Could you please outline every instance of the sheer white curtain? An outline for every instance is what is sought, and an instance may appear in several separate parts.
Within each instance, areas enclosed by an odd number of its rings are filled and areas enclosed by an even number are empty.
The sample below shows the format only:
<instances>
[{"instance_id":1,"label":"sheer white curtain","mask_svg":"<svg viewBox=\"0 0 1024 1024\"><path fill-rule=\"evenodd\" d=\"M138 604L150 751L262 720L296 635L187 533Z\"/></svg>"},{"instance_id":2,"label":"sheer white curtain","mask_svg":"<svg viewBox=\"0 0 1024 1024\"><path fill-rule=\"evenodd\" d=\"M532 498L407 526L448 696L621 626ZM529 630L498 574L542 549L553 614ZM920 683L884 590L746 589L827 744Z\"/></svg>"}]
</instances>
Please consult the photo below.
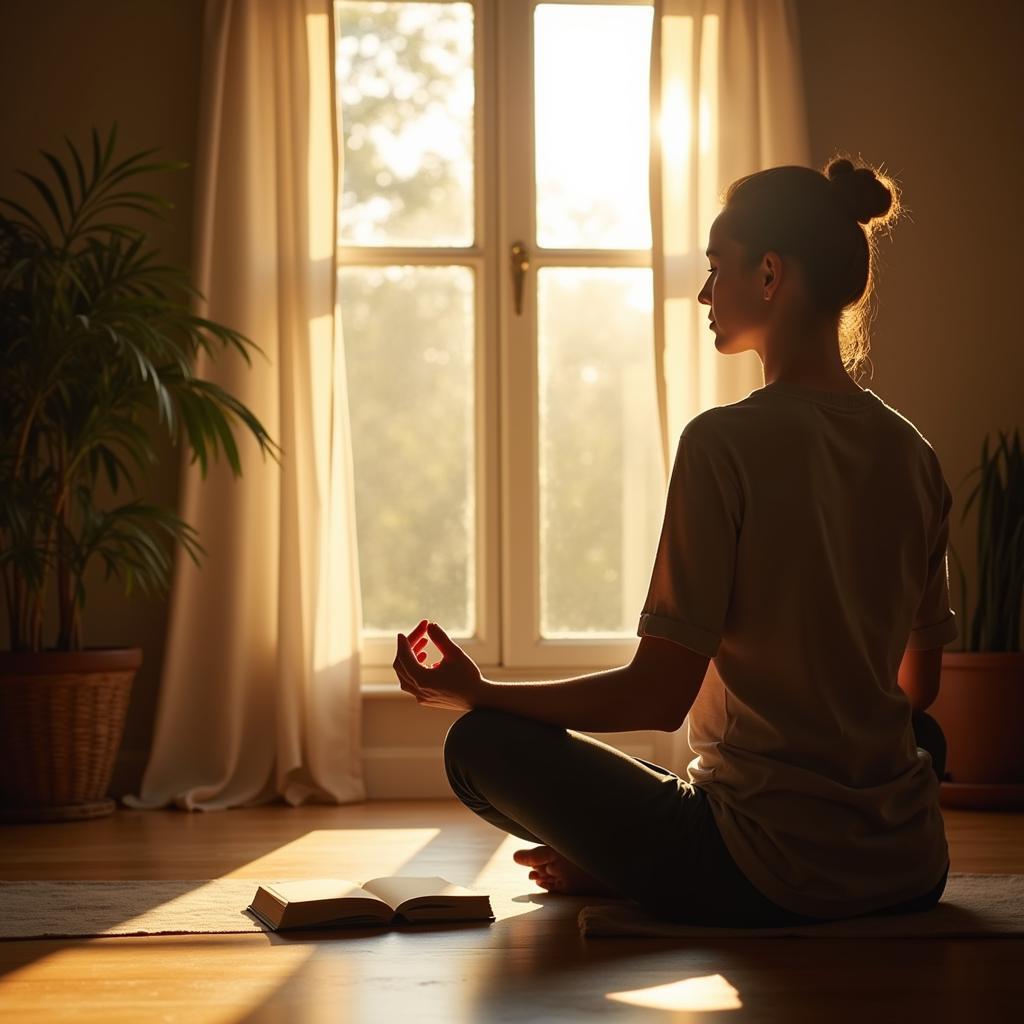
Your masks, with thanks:
<instances>
[{"instance_id":1,"label":"sheer white curtain","mask_svg":"<svg viewBox=\"0 0 1024 1024\"><path fill-rule=\"evenodd\" d=\"M718 353L707 325L707 310L695 301L706 275L705 251L711 224L719 212L722 193L735 178L775 165L810 163L797 17L792 0L656 0L651 61L652 123L650 160L655 314L655 363L663 462L667 478L677 439L688 421L705 409L739 400L764 383L761 365L755 352L724 356ZM682 775L691 756L684 730L658 736L658 762Z\"/></svg>"},{"instance_id":2,"label":"sheer white curtain","mask_svg":"<svg viewBox=\"0 0 1024 1024\"><path fill-rule=\"evenodd\" d=\"M243 332L263 349L249 368L239 357L200 360L196 373L227 388L255 411L283 450L280 464L262 460L253 443L242 443L243 478L234 480L225 464L215 464L205 482L191 465L183 474L181 508L208 552L199 570L184 556L177 561L154 743L139 797L125 799L131 806L215 809L274 800L346 802L366 799L361 764L360 638L361 620L345 366L335 301L336 186L340 172L333 98L331 0L207 0L204 25L194 253L195 282L206 298L197 311Z\"/></svg>"}]
</instances>

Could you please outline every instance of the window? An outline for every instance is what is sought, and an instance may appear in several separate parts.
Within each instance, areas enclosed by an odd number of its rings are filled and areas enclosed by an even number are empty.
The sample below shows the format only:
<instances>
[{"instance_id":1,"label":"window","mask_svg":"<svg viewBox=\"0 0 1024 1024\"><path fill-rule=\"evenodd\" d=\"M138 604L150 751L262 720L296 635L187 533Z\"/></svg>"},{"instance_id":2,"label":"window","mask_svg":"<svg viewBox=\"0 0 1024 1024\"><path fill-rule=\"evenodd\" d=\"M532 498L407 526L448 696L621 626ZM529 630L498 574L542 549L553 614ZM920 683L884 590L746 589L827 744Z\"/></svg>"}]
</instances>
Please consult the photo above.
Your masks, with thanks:
<instances>
[{"instance_id":1,"label":"window","mask_svg":"<svg viewBox=\"0 0 1024 1024\"><path fill-rule=\"evenodd\" d=\"M394 634L427 617L437 620L494 678L588 671L630 660L660 528L664 499L654 386L648 161L651 7L646 3L379 2L336 0L336 87L342 122L342 194L339 206L339 294L348 374L367 680L393 681Z\"/></svg>"}]
</instances>

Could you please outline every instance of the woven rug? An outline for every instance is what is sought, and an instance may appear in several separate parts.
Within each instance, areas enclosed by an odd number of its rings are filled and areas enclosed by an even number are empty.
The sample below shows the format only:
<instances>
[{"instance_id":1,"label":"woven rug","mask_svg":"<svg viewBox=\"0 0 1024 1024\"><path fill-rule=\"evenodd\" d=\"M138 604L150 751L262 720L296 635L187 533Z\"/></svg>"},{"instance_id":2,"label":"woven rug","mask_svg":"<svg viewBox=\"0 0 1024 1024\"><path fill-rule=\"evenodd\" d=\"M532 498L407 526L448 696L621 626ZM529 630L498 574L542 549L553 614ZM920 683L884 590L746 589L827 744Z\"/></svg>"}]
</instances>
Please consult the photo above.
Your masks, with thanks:
<instances>
[{"instance_id":1,"label":"woven rug","mask_svg":"<svg viewBox=\"0 0 1024 1024\"><path fill-rule=\"evenodd\" d=\"M812 938L935 938L1024 935L1024 875L1001 874L950 873L942 899L938 906L926 912L891 916L868 916L819 924L764 928L711 927L666 922L650 916L634 903L613 903L583 907L578 914L580 933L586 937L619 936L656 936L690 938L793 936Z\"/></svg>"},{"instance_id":2,"label":"woven rug","mask_svg":"<svg viewBox=\"0 0 1024 1024\"><path fill-rule=\"evenodd\" d=\"M245 911L260 884L257 879L219 879L215 880L53 881L0 881L0 939L165 934L260 932L265 929Z\"/></svg>"},{"instance_id":3,"label":"woven rug","mask_svg":"<svg viewBox=\"0 0 1024 1024\"><path fill-rule=\"evenodd\" d=\"M219 879L215 880L107 881L34 881L0 882L0 939L166 934L241 933L265 930L246 910L259 882L254 879ZM714 928L670 923L651 918L630 902L583 907L577 920L583 936L751 937L768 935L813 937L938 937L1024 935L1024 875L950 874L942 902L932 912L894 917L867 917L816 925L761 929Z\"/></svg>"}]
</instances>

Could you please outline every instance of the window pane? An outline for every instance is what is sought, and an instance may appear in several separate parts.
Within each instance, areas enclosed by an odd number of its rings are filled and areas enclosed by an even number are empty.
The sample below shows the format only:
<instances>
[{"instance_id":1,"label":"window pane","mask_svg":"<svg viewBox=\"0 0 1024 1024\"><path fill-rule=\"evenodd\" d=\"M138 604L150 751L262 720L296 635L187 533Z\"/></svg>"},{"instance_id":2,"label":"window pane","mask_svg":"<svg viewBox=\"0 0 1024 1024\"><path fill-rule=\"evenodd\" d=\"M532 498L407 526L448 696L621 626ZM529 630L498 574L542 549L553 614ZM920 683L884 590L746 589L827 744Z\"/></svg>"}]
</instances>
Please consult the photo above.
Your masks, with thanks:
<instances>
[{"instance_id":1,"label":"window pane","mask_svg":"<svg viewBox=\"0 0 1024 1024\"><path fill-rule=\"evenodd\" d=\"M538 273L539 334L538 339L540 488L540 578L541 634L547 637L602 634L634 635L649 581L664 508L664 489L654 394L652 326L652 272L644 268L541 268Z\"/></svg>"},{"instance_id":2,"label":"window pane","mask_svg":"<svg viewBox=\"0 0 1024 1024\"><path fill-rule=\"evenodd\" d=\"M541 4L536 7L534 25L534 101L537 203L537 242L542 247L589 248L647 248L651 246L648 176L649 120L649 78L652 8L638 6Z\"/></svg>"},{"instance_id":3,"label":"window pane","mask_svg":"<svg viewBox=\"0 0 1024 1024\"><path fill-rule=\"evenodd\" d=\"M339 270L339 289L352 427L359 560L366 636L406 634L424 617L441 622L446 630L465 636L475 633L474 314L474 271L464 267L345 267Z\"/></svg>"},{"instance_id":4,"label":"window pane","mask_svg":"<svg viewBox=\"0 0 1024 1024\"><path fill-rule=\"evenodd\" d=\"M343 192L339 209L339 237L344 244L472 246L474 169L473 122L474 93L473 12L471 3L359 2L355 0L336 0L336 78L343 137Z\"/></svg>"}]
</instances>

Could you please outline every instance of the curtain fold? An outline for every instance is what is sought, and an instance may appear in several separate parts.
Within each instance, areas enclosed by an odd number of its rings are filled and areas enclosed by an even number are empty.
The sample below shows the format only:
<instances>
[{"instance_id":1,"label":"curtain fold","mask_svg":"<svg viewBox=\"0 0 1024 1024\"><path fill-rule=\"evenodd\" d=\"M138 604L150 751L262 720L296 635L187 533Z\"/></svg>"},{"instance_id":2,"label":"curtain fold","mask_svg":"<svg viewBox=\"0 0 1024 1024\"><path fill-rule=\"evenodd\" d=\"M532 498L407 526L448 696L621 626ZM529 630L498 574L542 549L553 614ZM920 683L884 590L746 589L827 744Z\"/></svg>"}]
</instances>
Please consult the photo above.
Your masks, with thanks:
<instances>
[{"instance_id":1,"label":"curtain fold","mask_svg":"<svg viewBox=\"0 0 1024 1024\"><path fill-rule=\"evenodd\" d=\"M718 354L696 297L703 282L707 236L720 207L720 195L735 178L779 164L810 164L797 18L792 0L656 0L651 59L652 125L650 171L655 307L655 362L663 461L667 477L676 440L688 421L707 408L738 400L764 383L760 363L753 352L726 357Z\"/></svg>"},{"instance_id":2,"label":"curtain fold","mask_svg":"<svg viewBox=\"0 0 1024 1024\"><path fill-rule=\"evenodd\" d=\"M240 436L243 476L236 481L223 461L213 464L204 482L196 466L186 465L181 482L181 515L196 528L206 552L201 569L178 552L153 747L138 797L125 797L129 806L219 809L274 800L344 802L363 800L359 675L362 615L357 560L350 432L343 348L336 306L335 244L340 163L332 77L333 35L330 0L208 0L205 8L194 252L195 284L205 297L195 311L243 332L262 348L249 366L232 352L199 357L196 374L221 385L255 411L282 449L280 462L263 461L254 442Z\"/></svg>"},{"instance_id":3,"label":"curtain fold","mask_svg":"<svg viewBox=\"0 0 1024 1024\"><path fill-rule=\"evenodd\" d=\"M784 164L811 164L797 17L793 0L655 0L651 61L651 122L650 185L653 247L656 387L663 466L667 482L677 438L691 418L709 408L737 401L764 384L761 364L754 351L726 356L719 354L707 323L707 311L695 301L707 273L705 251L711 224L721 209L721 195L733 180L758 170ZM661 764L682 775L691 756L684 731L659 736L655 749Z\"/></svg>"}]
</instances>

